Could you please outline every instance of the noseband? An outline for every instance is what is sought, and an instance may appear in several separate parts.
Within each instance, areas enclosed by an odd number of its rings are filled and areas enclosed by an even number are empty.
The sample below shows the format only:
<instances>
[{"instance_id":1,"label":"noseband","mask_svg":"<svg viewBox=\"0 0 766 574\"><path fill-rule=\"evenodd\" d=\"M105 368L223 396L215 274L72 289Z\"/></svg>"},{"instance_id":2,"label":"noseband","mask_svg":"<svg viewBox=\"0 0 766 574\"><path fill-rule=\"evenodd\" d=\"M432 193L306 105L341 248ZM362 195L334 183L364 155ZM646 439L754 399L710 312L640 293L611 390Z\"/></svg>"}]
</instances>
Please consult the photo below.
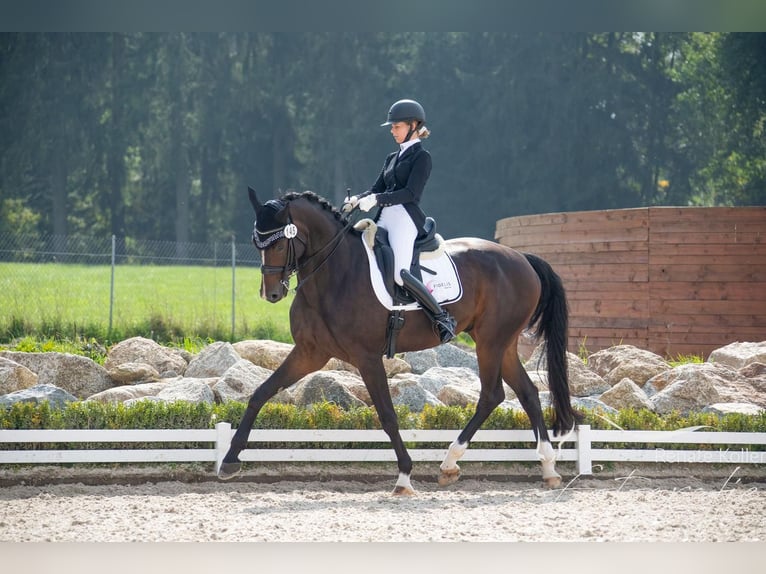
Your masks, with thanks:
<instances>
[{"instance_id":1,"label":"noseband","mask_svg":"<svg viewBox=\"0 0 766 574\"><path fill-rule=\"evenodd\" d=\"M337 249L346 232L354 222L349 221L332 239L315 253L305 258L302 262L298 262L295 244L295 239L301 242L306 249L308 243L299 236L298 227L292 222L288 203L287 210L287 224L282 228L278 228L263 232L254 228L252 239L257 248L264 251L283 238L287 239L287 254L284 266L261 265L262 275L281 274L280 284L284 287L285 291L289 290L289 284L290 278L329 247L333 246L332 250L325 257L311 272L300 281L296 287L296 291L302 286L305 281L321 268Z\"/></svg>"}]
</instances>

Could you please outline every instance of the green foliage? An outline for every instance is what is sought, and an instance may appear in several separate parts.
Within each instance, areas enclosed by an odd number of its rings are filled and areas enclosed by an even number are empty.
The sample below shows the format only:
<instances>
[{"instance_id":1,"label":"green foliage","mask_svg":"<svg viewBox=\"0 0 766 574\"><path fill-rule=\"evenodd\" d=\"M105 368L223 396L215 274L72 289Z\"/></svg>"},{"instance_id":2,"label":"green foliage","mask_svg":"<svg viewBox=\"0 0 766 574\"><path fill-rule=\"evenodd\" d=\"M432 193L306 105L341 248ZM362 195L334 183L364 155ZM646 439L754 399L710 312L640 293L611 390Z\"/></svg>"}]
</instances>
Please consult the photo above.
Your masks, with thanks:
<instances>
[{"instance_id":1,"label":"green foliage","mask_svg":"<svg viewBox=\"0 0 766 574\"><path fill-rule=\"evenodd\" d=\"M0 341L28 346L30 351L41 351L41 345L58 346L55 350L84 354L67 345L86 347L97 340L105 345L135 336L141 336L198 350L200 341L231 341L231 271L213 267L122 265L117 268L116 275L113 327L109 332L109 267L61 264L0 263ZM236 321L234 339L258 338L292 342L289 327L289 300L276 306L261 299L256 291L261 272L255 268L237 269L236 290Z\"/></svg>"}]
</instances>

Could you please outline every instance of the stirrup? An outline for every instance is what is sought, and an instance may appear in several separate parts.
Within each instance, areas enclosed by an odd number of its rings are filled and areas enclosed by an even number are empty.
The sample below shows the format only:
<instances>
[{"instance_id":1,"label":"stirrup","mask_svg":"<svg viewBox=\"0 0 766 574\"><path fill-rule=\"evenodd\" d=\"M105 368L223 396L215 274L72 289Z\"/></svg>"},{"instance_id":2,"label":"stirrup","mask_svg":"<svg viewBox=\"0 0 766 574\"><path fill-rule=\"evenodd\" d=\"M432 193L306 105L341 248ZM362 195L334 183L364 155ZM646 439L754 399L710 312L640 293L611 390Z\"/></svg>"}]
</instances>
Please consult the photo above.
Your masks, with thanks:
<instances>
[{"instance_id":1,"label":"stirrup","mask_svg":"<svg viewBox=\"0 0 766 574\"><path fill-rule=\"evenodd\" d=\"M433 317L433 323L438 329L440 340L442 344L449 342L456 337L455 331L456 325L456 320L445 311Z\"/></svg>"}]
</instances>

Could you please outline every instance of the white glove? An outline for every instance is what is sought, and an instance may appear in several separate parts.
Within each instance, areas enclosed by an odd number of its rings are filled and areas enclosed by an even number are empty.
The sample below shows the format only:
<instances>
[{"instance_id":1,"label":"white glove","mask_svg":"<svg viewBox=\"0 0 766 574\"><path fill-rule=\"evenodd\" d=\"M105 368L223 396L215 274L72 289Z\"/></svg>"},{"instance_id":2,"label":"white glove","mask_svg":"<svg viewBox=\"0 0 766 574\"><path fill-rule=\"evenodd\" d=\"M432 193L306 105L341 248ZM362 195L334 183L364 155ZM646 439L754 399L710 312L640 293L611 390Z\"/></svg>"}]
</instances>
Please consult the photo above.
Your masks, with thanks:
<instances>
[{"instance_id":1,"label":"white glove","mask_svg":"<svg viewBox=\"0 0 766 574\"><path fill-rule=\"evenodd\" d=\"M356 195L345 198L344 203L341 209L342 213L348 213L354 209L358 205L359 201L358 197Z\"/></svg>"},{"instance_id":2,"label":"white glove","mask_svg":"<svg viewBox=\"0 0 766 574\"><path fill-rule=\"evenodd\" d=\"M358 206L361 211L367 212L374 207L377 203L377 197L374 193L369 195L361 198L358 202Z\"/></svg>"}]
</instances>

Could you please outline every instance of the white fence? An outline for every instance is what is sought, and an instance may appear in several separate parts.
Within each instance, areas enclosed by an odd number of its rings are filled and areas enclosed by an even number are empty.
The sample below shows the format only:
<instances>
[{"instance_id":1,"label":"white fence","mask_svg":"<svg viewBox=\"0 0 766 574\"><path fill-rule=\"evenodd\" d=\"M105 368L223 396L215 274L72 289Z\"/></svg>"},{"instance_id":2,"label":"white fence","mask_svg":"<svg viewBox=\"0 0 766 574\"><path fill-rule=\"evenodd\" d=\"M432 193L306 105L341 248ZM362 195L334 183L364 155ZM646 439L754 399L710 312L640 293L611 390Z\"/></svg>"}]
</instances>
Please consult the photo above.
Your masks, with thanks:
<instances>
[{"instance_id":1,"label":"white fence","mask_svg":"<svg viewBox=\"0 0 766 574\"><path fill-rule=\"evenodd\" d=\"M754 451L747 447L766 444L766 433L726 432L699 432L698 428L673 431L641 431L595 430L583 424L557 452L559 461L574 461L579 474L592 474L593 462L616 462L766 464L766 451ZM39 450L0 450L0 464L65 463L220 462L228 449L233 433L230 423L218 423L214 429L168 430L0 430L0 444L38 445L48 443L211 443L211 448ZM242 452L240 458L246 462L378 462L396 461L392 448L330 448L251 448ZM387 435L381 430L251 430L249 443L389 443ZM532 430L479 430L462 461L538 461L538 456L534 448L481 448L480 443L534 443ZM459 434L459 430L415 430L405 429L400 432L406 443L442 443L442 447L409 449L413 461L441 461L445 456L448 446ZM608 448L609 444L620 445L624 443L635 444L713 446L706 449L666 449L659 447L638 449ZM724 448L715 445L736 445L738 449ZM592 448L593 443L600 444L599 448Z\"/></svg>"}]
</instances>

